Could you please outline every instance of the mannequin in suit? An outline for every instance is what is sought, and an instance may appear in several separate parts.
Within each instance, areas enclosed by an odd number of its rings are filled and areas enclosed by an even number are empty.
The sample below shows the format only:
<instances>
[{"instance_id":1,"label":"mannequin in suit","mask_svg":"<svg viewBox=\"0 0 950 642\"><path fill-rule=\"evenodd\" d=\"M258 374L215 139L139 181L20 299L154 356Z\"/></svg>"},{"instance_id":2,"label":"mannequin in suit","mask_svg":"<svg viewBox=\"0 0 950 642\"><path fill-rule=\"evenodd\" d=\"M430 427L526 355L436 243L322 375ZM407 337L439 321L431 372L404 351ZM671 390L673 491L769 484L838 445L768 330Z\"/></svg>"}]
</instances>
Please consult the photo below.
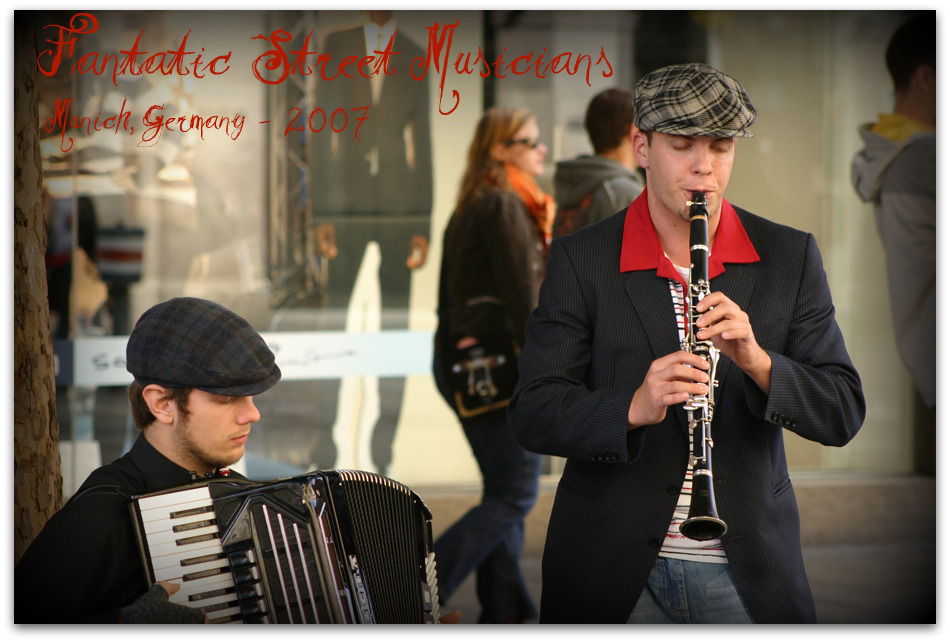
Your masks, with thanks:
<instances>
[{"instance_id":1,"label":"mannequin in suit","mask_svg":"<svg viewBox=\"0 0 950 642\"><path fill-rule=\"evenodd\" d=\"M783 434L787 430L824 445L845 446L859 430L866 412L860 379L847 353L814 237L732 206L724 197L739 137L749 137L757 115L744 89L734 79L702 64L669 66L647 75L636 85L634 149L647 177L647 189L624 211L553 242L537 308L527 322L525 346L519 358L519 383L508 409L509 422L525 449L566 458L547 533L542 570L541 622L602 623L813 623L817 617L802 558L798 510L786 463ZM715 494L719 517L728 525L722 536L701 543L682 536L678 528L688 510L692 479L685 400L708 392L707 364L700 356L681 348L682 296L689 277L689 202L693 191L704 191L708 201L711 293L700 301L697 340L709 340L720 350L713 422Z\"/></svg>"},{"instance_id":2,"label":"mannequin in suit","mask_svg":"<svg viewBox=\"0 0 950 642\"><path fill-rule=\"evenodd\" d=\"M319 314L319 330L339 330L356 327L367 331L408 329L411 273L425 264L429 238L432 201L432 177L428 82L414 80L408 71L411 61L425 52L397 29L392 11L369 11L367 23L329 33L321 50L340 60L352 55L360 59L391 47L386 68L381 67L370 79L355 73L353 79L341 76L317 84L317 101L328 114L341 107L351 114L353 108L368 106L368 118L360 125L358 141L352 124L341 132L311 137L311 177L313 208L313 230L317 231L314 251L329 261L326 301ZM384 473L390 464L392 443L400 413L405 378L381 376L378 380L379 414L371 437L372 462L357 460L356 465ZM379 321L365 327L357 320L347 318L347 311L364 257L378 257L378 268L372 272L379 291ZM334 465L339 444L326 439L326 433L336 422L339 381L320 381L318 395L321 442L316 445L313 461L325 467Z\"/></svg>"}]
</instances>

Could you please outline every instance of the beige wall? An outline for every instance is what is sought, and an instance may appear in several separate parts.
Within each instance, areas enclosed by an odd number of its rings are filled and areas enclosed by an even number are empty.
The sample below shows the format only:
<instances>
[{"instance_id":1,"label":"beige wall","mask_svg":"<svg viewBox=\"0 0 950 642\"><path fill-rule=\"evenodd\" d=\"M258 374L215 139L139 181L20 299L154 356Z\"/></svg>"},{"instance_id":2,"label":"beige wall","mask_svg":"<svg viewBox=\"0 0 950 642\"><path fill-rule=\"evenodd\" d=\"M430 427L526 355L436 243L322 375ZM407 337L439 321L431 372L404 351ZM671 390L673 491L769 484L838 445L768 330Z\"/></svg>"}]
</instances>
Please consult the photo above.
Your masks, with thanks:
<instances>
[{"instance_id":1,"label":"beige wall","mask_svg":"<svg viewBox=\"0 0 950 642\"><path fill-rule=\"evenodd\" d=\"M712 18L714 63L741 80L760 112L754 138L741 141L729 192L733 202L780 222L814 233L821 249L841 326L854 362L861 375L868 404L867 421L855 440L844 449L833 449L788 436L789 464L799 469L906 471L910 465L911 393L909 379L896 353L883 270L883 252L875 229L871 207L860 203L850 186L850 158L862 145L856 128L891 109L890 82L883 61L885 45L896 24L893 12L744 11L716 13Z\"/></svg>"}]
</instances>

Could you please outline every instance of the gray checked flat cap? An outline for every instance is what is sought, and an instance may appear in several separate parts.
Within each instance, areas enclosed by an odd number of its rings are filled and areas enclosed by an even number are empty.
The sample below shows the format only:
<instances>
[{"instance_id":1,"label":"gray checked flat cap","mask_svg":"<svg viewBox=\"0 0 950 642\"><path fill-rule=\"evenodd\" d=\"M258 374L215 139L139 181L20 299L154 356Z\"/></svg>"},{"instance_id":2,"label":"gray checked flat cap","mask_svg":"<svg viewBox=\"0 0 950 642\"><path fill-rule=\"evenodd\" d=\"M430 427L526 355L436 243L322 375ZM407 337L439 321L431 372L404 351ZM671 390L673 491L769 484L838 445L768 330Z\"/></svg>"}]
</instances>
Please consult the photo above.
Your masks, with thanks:
<instances>
[{"instance_id":1,"label":"gray checked flat cap","mask_svg":"<svg viewBox=\"0 0 950 642\"><path fill-rule=\"evenodd\" d=\"M274 355L262 338L246 320L219 304L198 298L183 297L172 299L154 306L141 315L130 335L126 351L126 368L143 387L152 383L171 388L189 387L224 396L251 396L266 391L279 381L281 374Z\"/></svg>"},{"instance_id":2,"label":"gray checked flat cap","mask_svg":"<svg viewBox=\"0 0 950 642\"><path fill-rule=\"evenodd\" d=\"M689 63L668 66L652 72L643 77L635 88L634 106L636 127L641 130L688 136L741 137L753 137L750 128L757 120L757 113L748 95L738 81L716 69L699 63Z\"/></svg>"}]
</instances>

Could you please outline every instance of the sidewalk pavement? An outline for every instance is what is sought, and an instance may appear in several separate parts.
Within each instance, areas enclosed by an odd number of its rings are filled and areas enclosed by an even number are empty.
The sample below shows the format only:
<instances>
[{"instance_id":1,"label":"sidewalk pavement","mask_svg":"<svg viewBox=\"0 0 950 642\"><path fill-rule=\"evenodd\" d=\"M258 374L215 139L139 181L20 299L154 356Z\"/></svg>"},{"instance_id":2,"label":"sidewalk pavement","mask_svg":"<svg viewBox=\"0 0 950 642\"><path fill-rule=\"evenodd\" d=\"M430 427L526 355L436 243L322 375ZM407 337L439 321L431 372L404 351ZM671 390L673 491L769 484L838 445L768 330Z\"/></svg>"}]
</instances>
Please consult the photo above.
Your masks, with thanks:
<instances>
[{"instance_id":1,"label":"sidewalk pavement","mask_svg":"<svg viewBox=\"0 0 950 642\"><path fill-rule=\"evenodd\" d=\"M923 542L812 546L803 548L806 569L815 599L819 624L936 624L936 598L937 554L935 541ZM447 604L442 604L442 613L462 610L462 624L477 623L479 610L473 573ZM522 568L533 596L538 600L541 592L541 560L537 556L523 559ZM933 633L936 626L919 628Z\"/></svg>"}]
</instances>

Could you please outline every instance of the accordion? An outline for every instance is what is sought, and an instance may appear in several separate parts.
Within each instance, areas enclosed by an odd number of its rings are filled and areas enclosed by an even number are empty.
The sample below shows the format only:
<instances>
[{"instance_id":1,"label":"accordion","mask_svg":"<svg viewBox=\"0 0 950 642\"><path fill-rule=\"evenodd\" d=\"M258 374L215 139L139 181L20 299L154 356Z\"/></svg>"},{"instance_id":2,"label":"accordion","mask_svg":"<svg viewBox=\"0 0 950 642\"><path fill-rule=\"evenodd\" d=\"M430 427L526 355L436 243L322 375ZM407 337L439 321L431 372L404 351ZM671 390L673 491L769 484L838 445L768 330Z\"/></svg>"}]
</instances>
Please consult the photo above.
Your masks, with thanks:
<instances>
[{"instance_id":1,"label":"accordion","mask_svg":"<svg viewBox=\"0 0 950 642\"><path fill-rule=\"evenodd\" d=\"M131 506L148 587L164 579L182 587L169 600L203 610L211 623L439 623L440 617L430 512L413 490L388 478L364 471L316 471L299 476L268 482L221 478L198 481L171 489L133 496Z\"/></svg>"}]
</instances>

